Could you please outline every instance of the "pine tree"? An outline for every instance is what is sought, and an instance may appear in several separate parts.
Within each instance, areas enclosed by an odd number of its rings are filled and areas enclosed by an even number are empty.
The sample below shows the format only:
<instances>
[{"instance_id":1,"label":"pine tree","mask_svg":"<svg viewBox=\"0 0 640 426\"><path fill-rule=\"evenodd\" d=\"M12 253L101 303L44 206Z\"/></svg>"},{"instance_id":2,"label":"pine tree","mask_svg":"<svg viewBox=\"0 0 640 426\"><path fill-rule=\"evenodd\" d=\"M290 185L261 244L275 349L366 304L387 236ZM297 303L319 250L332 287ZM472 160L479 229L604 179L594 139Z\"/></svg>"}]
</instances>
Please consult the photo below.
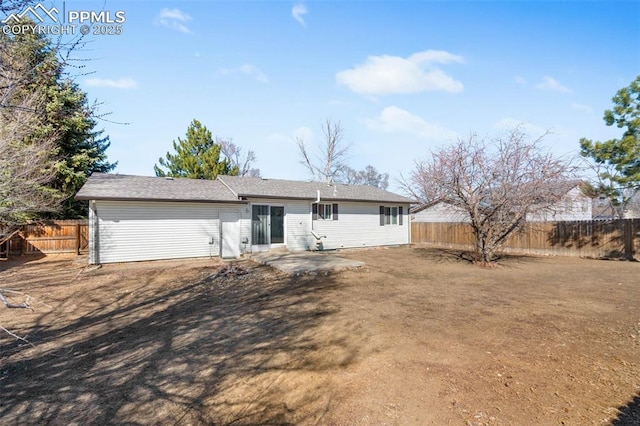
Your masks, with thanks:
<instances>
[{"instance_id":1,"label":"pine tree","mask_svg":"<svg viewBox=\"0 0 640 426\"><path fill-rule=\"evenodd\" d=\"M221 157L221 144L214 140L211 132L195 118L188 128L185 139L178 138L173 144L174 154L167 152L166 158L159 158L159 164L154 165L155 175L161 177L181 177L199 179L215 179L217 175L238 175L239 171L237 166L233 167L228 159Z\"/></svg>"},{"instance_id":2,"label":"pine tree","mask_svg":"<svg viewBox=\"0 0 640 426\"><path fill-rule=\"evenodd\" d=\"M96 106L89 104L86 94L74 83L67 81L60 86L54 101L58 105L62 106L58 112L54 112L48 117L54 128L61 128L65 129L61 136L58 147L58 155L60 159L56 167L57 175L52 185L56 189L65 195L61 217L67 218L86 217L87 211L86 202L77 201L72 198L93 172L105 173L114 169L117 163L110 163L107 159L106 151L110 144L109 137L105 135L103 130L96 130Z\"/></svg>"},{"instance_id":3,"label":"pine tree","mask_svg":"<svg viewBox=\"0 0 640 426\"><path fill-rule=\"evenodd\" d=\"M604 196L608 199L615 214L620 217L624 214L625 207L640 188L640 75L627 87L620 89L612 99L615 107L611 110L606 110L603 118L608 127L616 124L616 127L625 129L620 139L612 139L602 142L581 138L580 143L582 156L591 160L597 173L597 181L590 184L588 190L594 195Z\"/></svg>"}]
</instances>

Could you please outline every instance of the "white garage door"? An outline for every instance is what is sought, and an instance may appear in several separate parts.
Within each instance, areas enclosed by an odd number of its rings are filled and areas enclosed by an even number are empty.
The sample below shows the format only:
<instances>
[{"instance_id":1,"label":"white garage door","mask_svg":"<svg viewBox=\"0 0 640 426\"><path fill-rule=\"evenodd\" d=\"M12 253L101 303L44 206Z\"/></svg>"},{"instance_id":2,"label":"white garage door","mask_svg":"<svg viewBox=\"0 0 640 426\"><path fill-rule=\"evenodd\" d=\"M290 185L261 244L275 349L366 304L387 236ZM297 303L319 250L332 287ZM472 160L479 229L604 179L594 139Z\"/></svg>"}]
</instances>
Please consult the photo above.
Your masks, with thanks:
<instances>
[{"instance_id":1,"label":"white garage door","mask_svg":"<svg viewBox=\"0 0 640 426\"><path fill-rule=\"evenodd\" d=\"M98 248L97 262L102 263L181 258L196 257L219 256L220 250L219 214L222 207L218 204L198 203L144 202L110 202L100 201L96 203L98 222L98 242L93 246ZM238 209L234 205L230 209Z\"/></svg>"}]
</instances>

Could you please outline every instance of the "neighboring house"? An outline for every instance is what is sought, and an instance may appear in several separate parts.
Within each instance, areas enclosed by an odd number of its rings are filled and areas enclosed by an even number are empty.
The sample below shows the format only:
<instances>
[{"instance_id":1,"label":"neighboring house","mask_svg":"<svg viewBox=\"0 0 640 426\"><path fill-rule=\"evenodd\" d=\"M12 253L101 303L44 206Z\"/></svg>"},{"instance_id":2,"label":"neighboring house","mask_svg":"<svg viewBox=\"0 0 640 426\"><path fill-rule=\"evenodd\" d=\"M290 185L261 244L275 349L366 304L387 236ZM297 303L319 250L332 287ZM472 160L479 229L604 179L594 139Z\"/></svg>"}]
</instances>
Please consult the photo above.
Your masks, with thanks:
<instances>
[{"instance_id":1,"label":"neighboring house","mask_svg":"<svg viewBox=\"0 0 640 426\"><path fill-rule=\"evenodd\" d=\"M591 198L585 195L581 188L581 182L572 185L562 198L558 203L547 208L535 211L527 215L527 222L548 222L592 220L592 205Z\"/></svg>"},{"instance_id":2,"label":"neighboring house","mask_svg":"<svg viewBox=\"0 0 640 426\"><path fill-rule=\"evenodd\" d=\"M411 220L414 222L449 222L466 223L470 222L469 215L462 208L452 205L446 201L437 201L430 203L416 206L411 209Z\"/></svg>"},{"instance_id":3,"label":"neighboring house","mask_svg":"<svg viewBox=\"0 0 640 426\"><path fill-rule=\"evenodd\" d=\"M640 218L640 191L637 191L631 198L624 213L624 219L636 219Z\"/></svg>"},{"instance_id":4,"label":"neighboring house","mask_svg":"<svg viewBox=\"0 0 640 426\"><path fill-rule=\"evenodd\" d=\"M611 206L610 202L604 197L593 197L592 200L592 220L611 220L617 215L614 215L614 211Z\"/></svg>"},{"instance_id":5,"label":"neighboring house","mask_svg":"<svg viewBox=\"0 0 640 426\"><path fill-rule=\"evenodd\" d=\"M118 262L196 257L219 256L227 258L239 257L242 253L282 248L294 251L410 244L410 229L408 217L410 199L375 187L246 177L220 176L215 180L201 180L181 178L166 178L94 173L76 195L78 200L89 200L89 262L94 264Z\"/></svg>"},{"instance_id":6,"label":"neighboring house","mask_svg":"<svg viewBox=\"0 0 640 426\"><path fill-rule=\"evenodd\" d=\"M591 199L583 194L579 182L572 183L560 189L564 194L561 201L547 208L535 210L528 214L526 218L527 222L579 221L592 219L592 206ZM420 205L411 209L411 217L413 222L470 222L468 214L461 208L450 204L445 201L437 201L432 203Z\"/></svg>"},{"instance_id":7,"label":"neighboring house","mask_svg":"<svg viewBox=\"0 0 640 426\"><path fill-rule=\"evenodd\" d=\"M592 199L592 218L595 220L606 220L619 219L620 217L619 211L614 214L614 211L608 199L604 197L597 197ZM640 191L634 194L625 206L622 215L622 219L635 219L640 218ZM619 209L622 207L616 207Z\"/></svg>"}]
</instances>

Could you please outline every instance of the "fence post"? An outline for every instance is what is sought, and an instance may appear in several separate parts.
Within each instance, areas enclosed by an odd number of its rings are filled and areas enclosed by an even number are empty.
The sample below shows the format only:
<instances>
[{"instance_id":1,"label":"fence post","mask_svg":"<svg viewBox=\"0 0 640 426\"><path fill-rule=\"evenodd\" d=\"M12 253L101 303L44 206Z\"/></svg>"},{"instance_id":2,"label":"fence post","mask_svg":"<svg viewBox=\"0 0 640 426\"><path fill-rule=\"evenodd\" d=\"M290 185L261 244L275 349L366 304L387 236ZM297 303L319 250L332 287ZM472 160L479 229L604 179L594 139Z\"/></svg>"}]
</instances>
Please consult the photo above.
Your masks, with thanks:
<instances>
[{"instance_id":1,"label":"fence post","mask_svg":"<svg viewBox=\"0 0 640 426\"><path fill-rule=\"evenodd\" d=\"M623 220L623 225L622 229L625 257L628 259L633 259L634 253L634 245L633 234L632 219Z\"/></svg>"},{"instance_id":2,"label":"fence post","mask_svg":"<svg viewBox=\"0 0 640 426\"><path fill-rule=\"evenodd\" d=\"M26 243L23 232L18 235L20 236L19 243L19 256L21 256L21 258L24 254L25 246ZM26 226L22 226L21 229L24 233L25 232Z\"/></svg>"},{"instance_id":3,"label":"fence post","mask_svg":"<svg viewBox=\"0 0 640 426\"><path fill-rule=\"evenodd\" d=\"M77 223L75 229L75 236L76 238L75 243L76 255L80 255L80 242L81 240L80 235L80 231L81 227L80 223Z\"/></svg>"}]
</instances>

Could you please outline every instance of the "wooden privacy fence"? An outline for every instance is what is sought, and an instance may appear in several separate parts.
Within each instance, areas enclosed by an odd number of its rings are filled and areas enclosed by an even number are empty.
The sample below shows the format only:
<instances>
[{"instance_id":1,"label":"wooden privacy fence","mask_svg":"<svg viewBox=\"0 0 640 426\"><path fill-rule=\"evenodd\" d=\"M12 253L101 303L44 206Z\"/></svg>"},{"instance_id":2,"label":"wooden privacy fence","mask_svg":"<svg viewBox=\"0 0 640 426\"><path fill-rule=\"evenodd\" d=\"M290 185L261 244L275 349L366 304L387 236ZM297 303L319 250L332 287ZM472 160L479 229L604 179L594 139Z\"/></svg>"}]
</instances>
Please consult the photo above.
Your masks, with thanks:
<instances>
[{"instance_id":1,"label":"wooden privacy fence","mask_svg":"<svg viewBox=\"0 0 640 426\"><path fill-rule=\"evenodd\" d=\"M513 234L502 248L502 252L547 255L574 256L601 258L633 258L640 259L640 219L623 219L625 220L605 221L543 222L529 223L519 232ZM428 223L412 222L411 227L412 243L440 247L473 250L475 241L469 223Z\"/></svg>"},{"instance_id":2,"label":"wooden privacy fence","mask_svg":"<svg viewBox=\"0 0 640 426\"><path fill-rule=\"evenodd\" d=\"M19 231L6 241L0 244L0 257L5 257L19 255L65 253L83 254L88 252L88 220L59 220L57 221L47 221L25 225L15 229L3 228L0 224L0 243L4 240L3 235L9 236L12 232Z\"/></svg>"}]
</instances>

